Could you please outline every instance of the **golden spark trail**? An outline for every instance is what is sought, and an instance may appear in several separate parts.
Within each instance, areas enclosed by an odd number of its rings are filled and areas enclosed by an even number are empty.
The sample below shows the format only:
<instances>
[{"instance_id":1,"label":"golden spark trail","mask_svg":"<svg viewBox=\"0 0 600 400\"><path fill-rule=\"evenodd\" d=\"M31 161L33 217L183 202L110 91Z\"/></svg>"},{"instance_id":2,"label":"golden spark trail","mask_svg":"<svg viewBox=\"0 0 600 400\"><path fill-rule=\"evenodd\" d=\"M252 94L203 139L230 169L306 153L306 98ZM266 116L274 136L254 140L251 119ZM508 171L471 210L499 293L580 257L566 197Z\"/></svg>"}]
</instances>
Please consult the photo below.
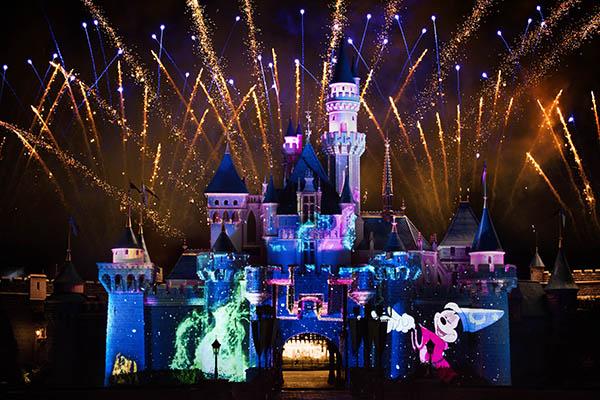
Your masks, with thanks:
<instances>
[{"instance_id":1,"label":"golden spark trail","mask_svg":"<svg viewBox=\"0 0 600 400\"><path fill-rule=\"evenodd\" d=\"M396 102L402 97L404 91L411 79L415 71L416 70L426 54L429 49L425 49L421 55L409 70L409 71L401 87L396 95L393 100ZM384 127L389 119L391 110L389 108L384 119Z\"/></svg>"},{"instance_id":2,"label":"golden spark trail","mask_svg":"<svg viewBox=\"0 0 600 400\"><path fill-rule=\"evenodd\" d=\"M101 149L101 144L100 137L98 133L92 109L89 102L85 89L82 83L78 82L84 102L85 107L93 136L96 147L96 154L100 161L100 166L105 179L106 179L106 174L103 157Z\"/></svg>"},{"instance_id":3,"label":"golden spark trail","mask_svg":"<svg viewBox=\"0 0 600 400\"><path fill-rule=\"evenodd\" d=\"M265 153L266 162L267 162L269 170L272 171L273 167L273 163L271 155L271 151L268 140L261 114L259 101L255 91L253 91L252 95L254 102L256 113L258 123L262 138L263 143L262 147Z\"/></svg>"},{"instance_id":4,"label":"golden spark trail","mask_svg":"<svg viewBox=\"0 0 600 400\"><path fill-rule=\"evenodd\" d=\"M438 192L437 187L433 162L431 155L429 151L425 135L421 126L420 121L417 121L417 126L420 136L422 144L423 145L428 162L430 173L430 177L434 194L434 198L436 205L437 210L442 221L443 219L443 215L441 207L441 204Z\"/></svg>"},{"instance_id":5,"label":"golden spark trail","mask_svg":"<svg viewBox=\"0 0 600 400\"><path fill-rule=\"evenodd\" d=\"M53 83L58 73L60 64L51 62L50 63L54 68L49 80L45 87L44 91L40 100L38 104L37 109L42 109L43 105ZM30 131L32 131L35 125L36 119L34 118L30 127ZM62 87L58 94L61 94L63 90ZM55 103L58 101L59 95L57 96ZM63 83L63 87L66 85Z\"/></svg>"},{"instance_id":6,"label":"golden spark trail","mask_svg":"<svg viewBox=\"0 0 600 400\"><path fill-rule=\"evenodd\" d=\"M457 115L456 120L457 128L456 126L457 132L456 140L457 142L457 181L459 189L463 187L461 181L462 177L461 170L461 142L462 138L461 127L461 117L460 106L461 105L457 104ZM463 199L458 199L461 200Z\"/></svg>"},{"instance_id":7,"label":"golden spark trail","mask_svg":"<svg viewBox=\"0 0 600 400\"><path fill-rule=\"evenodd\" d=\"M568 210L567 206L563 201L556 189L542 169L538 162L534 158L528 151L526 154L527 162L528 160L540 177L541 176L547 185L557 201L563 209Z\"/></svg>"},{"instance_id":8,"label":"golden spark trail","mask_svg":"<svg viewBox=\"0 0 600 400\"><path fill-rule=\"evenodd\" d=\"M298 62L295 67L295 116L296 120L299 120L300 96L302 94L300 93L301 89L300 78L300 67Z\"/></svg>"},{"instance_id":9,"label":"golden spark trail","mask_svg":"<svg viewBox=\"0 0 600 400\"><path fill-rule=\"evenodd\" d=\"M513 104L514 97L511 97L505 115L502 131L498 145L496 154L495 161L494 175L492 185L492 195L495 200L496 196L496 188L497 178L499 174L499 170L501 162L501 154L503 143L504 143L506 130Z\"/></svg>"},{"instance_id":10,"label":"golden spark trail","mask_svg":"<svg viewBox=\"0 0 600 400\"><path fill-rule=\"evenodd\" d=\"M502 71L503 70L499 70L495 87L495 91L493 100L492 113L493 114L494 114L499 96L500 90Z\"/></svg>"},{"instance_id":11,"label":"golden spark trail","mask_svg":"<svg viewBox=\"0 0 600 400\"><path fill-rule=\"evenodd\" d=\"M183 118L181 132L185 132L185 127L187 119L188 114L190 113L193 101L196 95L200 80L202 75L203 69L200 69L200 70L197 76L190 95L189 99L186 103L185 101L186 107L186 109Z\"/></svg>"},{"instance_id":12,"label":"golden spark trail","mask_svg":"<svg viewBox=\"0 0 600 400\"><path fill-rule=\"evenodd\" d=\"M385 135L380 125L376 119L373 113L363 97L360 97L360 102L364 107L368 115L370 120L372 121L376 128L382 139L383 140L385 140Z\"/></svg>"},{"instance_id":13,"label":"golden spark trail","mask_svg":"<svg viewBox=\"0 0 600 400\"><path fill-rule=\"evenodd\" d=\"M159 169L160 169L159 165L161 156L161 145L162 144L158 143L156 154L153 164L153 170L150 181L150 187L154 187L154 183L158 175Z\"/></svg>"},{"instance_id":14,"label":"golden spark trail","mask_svg":"<svg viewBox=\"0 0 600 400\"><path fill-rule=\"evenodd\" d=\"M406 145L407 150L412 159L416 172L421 184L422 189L426 187L424 178L419 167L419 163L417 159L413 149L408 135L404 124L400 116L397 108L391 96L388 97L390 102L392 109L397 120L398 124Z\"/></svg>"},{"instance_id":15,"label":"golden spark trail","mask_svg":"<svg viewBox=\"0 0 600 400\"><path fill-rule=\"evenodd\" d=\"M9 123L0 120L0 126L4 127L7 130L14 133L31 155L32 157L36 159L44 171L46 175L55 187L63 205L66 207L67 205L64 194L57 181L55 177L34 147L33 147L25 137L28 133Z\"/></svg>"},{"instance_id":16,"label":"golden spark trail","mask_svg":"<svg viewBox=\"0 0 600 400\"><path fill-rule=\"evenodd\" d=\"M124 43L117 33L110 25L101 10L96 6L92 0L82 0L82 1L99 25L110 39L115 47L119 49L122 53L121 55L126 62L130 65L133 71L133 75L136 81L144 85L152 86L151 83L150 74L144 69L143 64L138 58ZM156 96L151 92L152 96L151 100Z\"/></svg>"},{"instance_id":17,"label":"golden spark trail","mask_svg":"<svg viewBox=\"0 0 600 400\"><path fill-rule=\"evenodd\" d=\"M572 137L562 113L559 107L555 107L562 125L564 133L578 168L579 174L584 184L584 198L588 204L589 210L596 226L600 228L597 218L595 209L596 207L596 200L589 180L583 167L582 161L579 155L576 147L573 142Z\"/></svg>"},{"instance_id":18,"label":"golden spark trail","mask_svg":"<svg viewBox=\"0 0 600 400\"><path fill-rule=\"evenodd\" d=\"M328 85L328 74L327 74L329 62L325 61L323 62L322 77L321 81L320 90L319 101L317 105L317 124L326 122L323 120L324 114L324 103Z\"/></svg>"},{"instance_id":19,"label":"golden spark trail","mask_svg":"<svg viewBox=\"0 0 600 400\"><path fill-rule=\"evenodd\" d=\"M409 72L406 77L404 82L397 94L394 98L394 101L397 102L401 97L403 93L414 73L429 50L427 49L426 48L417 60L409 70Z\"/></svg>"},{"instance_id":20,"label":"golden spark trail","mask_svg":"<svg viewBox=\"0 0 600 400\"><path fill-rule=\"evenodd\" d=\"M554 143L569 177L569 180L575 193L576 193L581 206L585 208L586 206L582 198L578 189L572 172L568 162L565 156L562 143L555 132L549 115L544 108L539 100L536 100L541 110L544 117L545 121Z\"/></svg>"},{"instance_id":21,"label":"golden spark trail","mask_svg":"<svg viewBox=\"0 0 600 400\"><path fill-rule=\"evenodd\" d=\"M46 131L51 140L55 147L59 148L60 147L57 141L49 127L44 120L37 109L32 105L30 106L35 115L38 119L41 125L41 132Z\"/></svg>"},{"instance_id":22,"label":"golden spark trail","mask_svg":"<svg viewBox=\"0 0 600 400\"><path fill-rule=\"evenodd\" d=\"M362 91L360 95L361 98L364 98L367 90L371 81L374 70L375 69L371 68L367 76L367 78L363 87Z\"/></svg>"},{"instance_id":23,"label":"golden spark trail","mask_svg":"<svg viewBox=\"0 0 600 400\"><path fill-rule=\"evenodd\" d=\"M523 178L525 171L527 167L527 159L525 159L520 169L519 173L514 181L513 185L509 199L509 206L505 209L506 215L511 211L514 204L513 200L517 189L518 185ZM533 153L533 152L541 137L545 129L546 125L544 116L542 116L542 120L535 138L532 144L529 149L528 153ZM561 95L563 91L562 88L557 94L552 102L546 110L546 113L551 113L558 104Z\"/></svg>"},{"instance_id":24,"label":"golden spark trail","mask_svg":"<svg viewBox=\"0 0 600 400\"><path fill-rule=\"evenodd\" d=\"M248 28L248 35L247 39L248 49L252 59L251 60L253 67L253 75L256 82L260 82L262 78L258 58L261 53L261 48L257 38L258 30L254 22L254 8L251 0L240 0L240 5L242 9L245 21ZM264 93L264 87L262 95L265 97L269 94Z\"/></svg>"},{"instance_id":25,"label":"golden spark trail","mask_svg":"<svg viewBox=\"0 0 600 400\"><path fill-rule=\"evenodd\" d=\"M440 117L438 112L436 112L436 120L438 128L438 134L441 148L443 165L444 183L446 191L447 205L450 206L449 184L448 179L448 173L447 156L444 138L444 134Z\"/></svg>"},{"instance_id":26,"label":"golden spark trail","mask_svg":"<svg viewBox=\"0 0 600 400\"><path fill-rule=\"evenodd\" d=\"M275 80L276 89L277 111L278 127L280 139L283 143L282 121L281 114L280 89L279 77L277 59L277 55L274 48L272 48L273 65L273 69Z\"/></svg>"},{"instance_id":27,"label":"golden spark trail","mask_svg":"<svg viewBox=\"0 0 600 400\"><path fill-rule=\"evenodd\" d=\"M147 85L144 88L143 102L142 117L142 130L141 134L142 138L142 145L140 150L141 158L141 181L144 182L145 180L145 152L147 145L147 140L148 118L148 93L149 89Z\"/></svg>"},{"instance_id":28,"label":"golden spark trail","mask_svg":"<svg viewBox=\"0 0 600 400\"><path fill-rule=\"evenodd\" d=\"M591 95L593 107L594 114L597 131L598 137L599 142L600 140L600 122L597 109L596 103L595 96L593 91L591 91Z\"/></svg>"},{"instance_id":29,"label":"golden spark trail","mask_svg":"<svg viewBox=\"0 0 600 400\"><path fill-rule=\"evenodd\" d=\"M122 72L120 60L117 62L118 80L118 86L120 110L120 121L119 125L123 128L122 133L122 142L123 168L122 175L125 176L127 175L127 147L128 133L126 127L125 129L126 124L124 103L123 88Z\"/></svg>"},{"instance_id":30,"label":"golden spark trail","mask_svg":"<svg viewBox=\"0 0 600 400\"><path fill-rule=\"evenodd\" d=\"M202 127L204 123L206 115L207 115L209 110L206 108L200 120L195 133L189 146L187 154L182 165L181 173L184 173L186 169L187 165L192 154L195 150L196 143L199 136L203 131Z\"/></svg>"}]
</instances>

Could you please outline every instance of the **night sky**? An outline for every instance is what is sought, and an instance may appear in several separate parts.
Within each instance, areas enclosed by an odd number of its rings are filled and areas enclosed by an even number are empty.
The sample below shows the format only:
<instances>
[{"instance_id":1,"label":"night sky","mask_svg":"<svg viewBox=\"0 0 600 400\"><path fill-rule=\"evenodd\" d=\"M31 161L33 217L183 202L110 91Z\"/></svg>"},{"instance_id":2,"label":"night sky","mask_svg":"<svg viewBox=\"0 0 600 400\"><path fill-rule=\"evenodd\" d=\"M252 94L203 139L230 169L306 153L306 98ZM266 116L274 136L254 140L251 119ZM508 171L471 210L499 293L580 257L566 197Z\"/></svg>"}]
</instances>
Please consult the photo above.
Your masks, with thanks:
<instances>
[{"instance_id":1,"label":"night sky","mask_svg":"<svg viewBox=\"0 0 600 400\"><path fill-rule=\"evenodd\" d=\"M473 8L473 1L403 1L397 12L411 48L424 27L428 30L413 53L413 61L427 48L428 53L398 104L422 172L427 179L429 170L414 122L420 118L432 153L438 192L444 191L440 148L434 114L439 110L447 140L450 190L441 212L432 211L431 191L423 190L416 177L415 166L403 146L394 118L384 119L389 108L388 96L395 96L407 73L400 75L407 53L396 20L389 26L388 41L365 99L393 143L395 158L393 166L396 209L405 198L408 215L428 238L433 232L442 238L460 187L471 187L471 204L479 216L482 202L479 176L484 158L488 163L488 182L492 182L501 131L490 128L489 137L480 146L481 157L475 164L477 179L471 180L474 151L471 146L481 88L494 82L500 64L510 51L517 51L528 18L532 18L531 29L538 29L542 16L535 8L539 3L544 18L549 18L559 1L495 1L474 35L459 47L455 60L441 67L448 76L443 82L443 107L426 103L423 93L437 73L435 45L431 15L435 13L440 51L450 42ZM576 2L552 29L552 35L541 36L533 51L521 60L512 73L506 71L496 118L502 122L509 98L519 92L503 140L498 178L490 202L491 213L509 262L525 267L533 254L534 240L531 224L537 227L542 258L550 266L556 254L559 205L545 183L529 166L517 182L526 152L534 142L542 120L536 98L547 106L561 88L560 107L566 117L574 116L569 128L594 194L600 195L600 138L596 132L590 90L599 95L597 21L586 41L566 51L533 85L529 78L567 36L600 12L597 3L591 0ZM54 273L55 266L64 260L68 216L73 215L81 229L73 244L74 260L83 278L96 278L95 262L109 260L110 248L119 235L126 218L118 200L93 185L77 171L68 172L56 158L43 150L39 152L64 191L65 205L37 162L24 154L22 144L11 131L0 129L0 270L3 275L17 270ZM105 68L92 16L80 1L28 1L4 3L0 19L0 65L8 65L0 103L0 119L28 131L34 117L30 105L39 102L40 83L26 59L30 59L42 78L56 49L52 29L66 69L90 85L94 74L82 21L86 21L98 74ZM172 142L164 115L175 115L173 126L181 126L182 105L162 74L160 104L151 106L148 121L148 145L154 153L159 142L163 147L160 174L153 188L160 198L153 207L172 226L183 233L192 248L205 248L209 243L201 193L224 148L218 147L212 158L201 139L198 155L190 164L191 173L178 173L186 153ZM130 49L137 54L151 77L152 91L157 90L157 66L149 50L159 51L151 35L160 33L159 25L165 24L163 45L175 64L163 54L161 59L182 91L185 71L190 73L185 91L188 98L197 73L206 64L189 36L197 34L184 1L96 1L97 5ZM304 8L305 67L319 79L330 30L330 9L321 1L255 1L254 17L267 73L266 81L271 79L266 63L272 60L271 47L277 52L281 99L281 119L284 129L294 108L294 59L301 57L300 8ZM127 143L127 174L122 174L121 130L94 104L105 170L90 162L80 138L81 130L65 95L50 125L61 147L115 187L125 190L129 180L141 185L141 160L133 139ZM573 268L598 267L599 230L589 211L583 208L546 129L533 153L573 216L567 219L566 253ZM235 17L242 14L237 0L204 1L217 56L228 42L222 60L224 78L235 80L235 105L255 82L248 49L245 18L234 24ZM368 12L372 14L362 52L368 64L377 58L375 43L382 38L385 1L349 1L346 10L348 24L343 33L359 44ZM362 158L362 181L368 193L363 209L374 210L381 206L380 191L383 148L381 137L365 112L361 110L358 128L367 134L367 151ZM146 240L153 260L169 272L179 255L183 241L147 223ZM126 122L136 131L141 131L143 88L132 78L130 65L123 61ZM252 99L240 117L250 137L260 180L269 175ZM455 111L458 100L455 63L460 64L460 87L463 121L463 184L456 183L455 161ZM98 83L100 96L119 110L116 63ZM263 117L275 161L274 175L281 186L279 141L263 105ZM313 110L319 95L317 84L305 73L305 105ZM204 128L214 146L223 133L210 111ZM563 149L579 192L583 184L570 150ZM163 178L172 167L177 178L194 188L188 193ZM197 117L209 106L201 92L192 103ZM106 57L109 61L118 50L102 31ZM561 139L565 138L556 113L552 114L554 129ZM145 159L145 181L147 185L153 160ZM369 70L362 64L358 70L364 84ZM501 41L496 31L501 30L510 50ZM195 131L188 126L186 137L189 142ZM206 70L202 82L211 86ZM248 179L252 191L260 186ZM490 76L488 83L481 77L482 71ZM206 177L197 171L206 168ZM493 99L485 97L487 107Z\"/></svg>"}]
</instances>

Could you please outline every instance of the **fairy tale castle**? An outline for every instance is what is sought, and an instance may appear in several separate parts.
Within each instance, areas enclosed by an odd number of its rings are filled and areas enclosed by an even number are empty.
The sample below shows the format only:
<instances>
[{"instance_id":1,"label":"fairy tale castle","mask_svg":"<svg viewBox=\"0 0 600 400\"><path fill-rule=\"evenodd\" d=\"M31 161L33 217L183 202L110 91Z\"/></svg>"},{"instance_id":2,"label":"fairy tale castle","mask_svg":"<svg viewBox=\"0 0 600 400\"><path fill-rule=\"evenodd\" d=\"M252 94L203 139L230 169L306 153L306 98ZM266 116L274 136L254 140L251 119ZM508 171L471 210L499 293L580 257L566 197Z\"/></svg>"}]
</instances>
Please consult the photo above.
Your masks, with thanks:
<instances>
[{"instance_id":1,"label":"fairy tale castle","mask_svg":"<svg viewBox=\"0 0 600 400\"><path fill-rule=\"evenodd\" d=\"M517 283L515 266L504 264L504 253L485 202L479 219L466 201L460 202L442 242L430 241L409 218L406 207L394 211L390 150L387 142L383 159L382 209L374 213L361 210L361 158L369 139L357 129L357 116L360 106L359 83L343 48L339 48L326 103L329 126L321 135L322 150L326 157L324 166L315 153L309 120L306 130L289 122L282 149L284 167L281 188L271 176L258 194L251 194L236 169L228 146L206 190L207 217L210 227L210 250L194 250L186 248L169 275L161 280L145 246L142 230L136 235L128 221L123 238L112 248L112 262L98 263L99 277L109 295L106 352L106 384L124 374L145 370L196 369L213 374L215 338L220 344L217 355L219 377L237 381L248 379L263 367L280 372L286 363L286 344L317 339L327 344L331 381L351 380L353 371L379 367L388 379L409 379L426 366L435 369L440 379L450 381L467 375L492 384L511 384L508 294Z\"/></svg>"}]
</instances>

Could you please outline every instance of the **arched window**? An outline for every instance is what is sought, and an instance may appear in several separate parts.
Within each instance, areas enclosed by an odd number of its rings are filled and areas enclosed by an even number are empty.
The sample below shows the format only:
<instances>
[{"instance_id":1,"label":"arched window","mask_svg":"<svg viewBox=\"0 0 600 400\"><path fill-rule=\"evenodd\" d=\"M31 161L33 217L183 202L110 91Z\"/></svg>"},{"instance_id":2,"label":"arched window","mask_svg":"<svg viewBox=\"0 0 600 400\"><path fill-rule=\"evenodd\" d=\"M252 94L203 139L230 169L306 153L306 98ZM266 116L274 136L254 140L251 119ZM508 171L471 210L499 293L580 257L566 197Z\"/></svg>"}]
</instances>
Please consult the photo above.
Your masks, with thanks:
<instances>
[{"instance_id":1,"label":"arched window","mask_svg":"<svg viewBox=\"0 0 600 400\"><path fill-rule=\"evenodd\" d=\"M233 200L233 205L238 205L238 200Z\"/></svg>"},{"instance_id":2,"label":"arched window","mask_svg":"<svg viewBox=\"0 0 600 400\"><path fill-rule=\"evenodd\" d=\"M117 290L122 288L122 276L120 274L116 274L114 279L115 285L115 289L117 289Z\"/></svg>"},{"instance_id":3,"label":"arched window","mask_svg":"<svg viewBox=\"0 0 600 400\"><path fill-rule=\"evenodd\" d=\"M219 205L219 200L214 200L214 205Z\"/></svg>"},{"instance_id":4,"label":"arched window","mask_svg":"<svg viewBox=\"0 0 600 400\"><path fill-rule=\"evenodd\" d=\"M488 264L492 264L492 257L490 256L488 256Z\"/></svg>"},{"instance_id":5,"label":"arched window","mask_svg":"<svg viewBox=\"0 0 600 400\"><path fill-rule=\"evenodd\" d=\"M110 277L108 274L104 274L101 279L102 283L104 284L107 289L108 290L112 290L112 287Z\"/></svg>"},{"instance_id":6,"label":"arched window","mask_svg":"<svg viewBox=\"0 0 600 400\"><path fill-rule=\"evenodd\" d=\"M220 221L219 214L218 212L214 212L212 218L213 223L218 223Z\"/></svg>"},{"instance_id":7,"label":"arched window","mask_svg":"<svg viewBox=\"0 0 600 400\"><path fill-rule=\"evenodd\" d=\"M138 281L139 287L142 288L144 286L145 282L145 276L146 275L142 274L140 276L139 274Z\"/></svg>"},{"instance_id":8,"label":"arched window","mask_svg":"<svg viewBox=\"0 0 600 400\"><path fill-rule=\"evenodd\" d=\"M251 210L249 214L248 214L246 227L247 233L246 235L248 243L256 243L257 239L257 227L256 218L253 212Z\"/></svg>"},{"instance_id":9,"label":"arched window","mask_svg":"<svg viewBox=\"0 0 600 400\"><path fill-rule=\"evenodd\" d=\"M132 274L128 274L127 277L127 290L130 291L135 290L135 278Z\"/></svg>"},{"instance_id":10,"label":"arched window","mask_svg":"<svg viewBox=\"0 0 600 400\"><path fill-rule=\"evenodd\" d=\"M228 221L229 219L229 215L227 211L226 210L223 214L223 221Z\"/></svg>"},{"instance_id":11,"label":"arched window","mask_svg":"<svg viewBox=\"0 0 600 400\"><path fill-rule=\"evenodd\" d=\"M238 222L239 220L239 216L238 212L234 211L232 214L231 218L232 222Z\"/></svg>"},{"instance_id":12,"label":"arched window","mask_svg":"<svg viewBox=\"0 0 600 400\"><path fill-rule=\"evenodd\" d=\"M226 205L230 204L229 203L229 201L228 200L224 200L223 204Z\"/></svg>"}]
</instances>

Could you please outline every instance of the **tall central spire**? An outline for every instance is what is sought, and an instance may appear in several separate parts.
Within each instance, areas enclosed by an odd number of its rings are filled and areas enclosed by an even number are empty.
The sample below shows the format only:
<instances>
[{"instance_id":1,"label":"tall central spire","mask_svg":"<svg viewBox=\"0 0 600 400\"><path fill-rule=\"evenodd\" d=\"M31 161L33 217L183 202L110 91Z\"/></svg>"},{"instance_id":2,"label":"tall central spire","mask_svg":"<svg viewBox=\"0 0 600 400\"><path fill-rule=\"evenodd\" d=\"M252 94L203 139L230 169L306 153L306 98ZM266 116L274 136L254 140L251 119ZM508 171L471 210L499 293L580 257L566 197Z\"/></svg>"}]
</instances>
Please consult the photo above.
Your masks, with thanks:
<instances>
[{"instance_id":1,"label":"tall central spire","mask_svg":"<svg viewBox=\"0 0 600 400\"><path fill-rule=\"evenodd\" d=\"M382 214L385 220L391 220L393 207L392 208L393 198L393 188L392 175L390 155L390 143L388 137L385 140L385 147L384 160L382 182Z\"/></svg>"}]
</instances>

